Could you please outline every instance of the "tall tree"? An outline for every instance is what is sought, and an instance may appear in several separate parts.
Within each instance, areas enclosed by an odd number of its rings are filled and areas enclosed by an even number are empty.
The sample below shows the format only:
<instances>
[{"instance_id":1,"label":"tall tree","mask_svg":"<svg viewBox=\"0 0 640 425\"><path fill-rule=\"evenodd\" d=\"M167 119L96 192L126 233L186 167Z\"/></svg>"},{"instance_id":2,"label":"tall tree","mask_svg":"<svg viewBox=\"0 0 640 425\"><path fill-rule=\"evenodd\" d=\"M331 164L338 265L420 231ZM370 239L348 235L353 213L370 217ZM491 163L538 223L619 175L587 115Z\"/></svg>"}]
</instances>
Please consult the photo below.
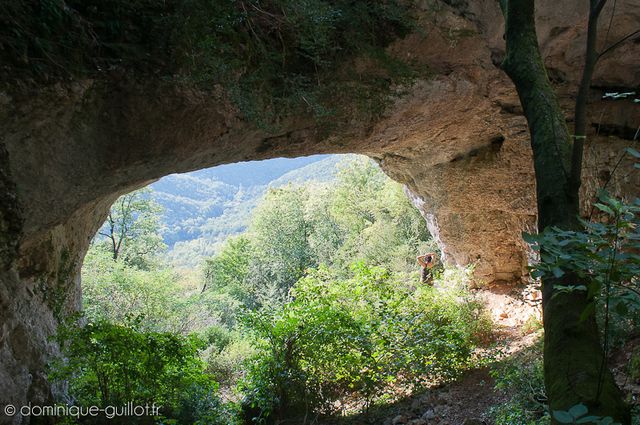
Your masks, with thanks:
<instances>
[{"instance_id":1,"label":"tall tree","mask_svg":"<svg viewBox=\"0 0 640 425\"><path fill-rule=\"evenodd\" d=\"M99 235L105 238L112 256L113 260L123 259L132 265L143 268L147 266L149 256L157 253L165 247L159 232L160 225L159 220L159 215L162 210L161 206L150 198L151 189L142 189L121 196L112 206L105 222L99 231Z\"/></svg>"},{"instance_id":2,"label":"tall tree","mask_svg":"<svg viewBox=\"0 0 640 425\"><path fill-rule=\"evenodd\" d=\"M257 292L263 299L263 303L279 302L284 300L289 290L297 280L303 276L306 268L316 266L309 243L309 235L311 227L304 210L309 194L308 190L304 187L287 186L289 187L270 189L255 210L249 232L256 253L249 263L249 280ZM263 294L272 294L267 297Z\"/></svg>"},{"instance_id":3,"label":"tall tree","mask_svg":"<svg viewBox=\"0 0 640 425\"><path fill-rule=\"evenodd\" d=\"M506 56L503 63L503 68L515 84L529 127L534 160L538 202L538 229L541 233L550 225L565 229L578 229L579 198L578 194L582 152L572 153L573 145L555 92L549 81L539 49L535 25L534 0L500 0L506 23ZM609 370L603 367L605 355L601 346L595 314L583 315L592 299L584 291L560 292L558 286L576 284L578 276L567 274L559 277L543 277L543 307L545 334L544 363L546 388L551 410L566 410L579 403L587 404L590 414L612 417L623 424L630 424L630 412ZM588 52L585 76L581 85L584 90L588 90L595 62ZM605 1L593 1L589 28L596 28L598 11L594 15L594 7L601 9ZM589 33L589 47L594 49L595 33ZM584 127L578 135L584 137ZM587 101L584 94L579 101Z\"/></svg>"}]
</instances>

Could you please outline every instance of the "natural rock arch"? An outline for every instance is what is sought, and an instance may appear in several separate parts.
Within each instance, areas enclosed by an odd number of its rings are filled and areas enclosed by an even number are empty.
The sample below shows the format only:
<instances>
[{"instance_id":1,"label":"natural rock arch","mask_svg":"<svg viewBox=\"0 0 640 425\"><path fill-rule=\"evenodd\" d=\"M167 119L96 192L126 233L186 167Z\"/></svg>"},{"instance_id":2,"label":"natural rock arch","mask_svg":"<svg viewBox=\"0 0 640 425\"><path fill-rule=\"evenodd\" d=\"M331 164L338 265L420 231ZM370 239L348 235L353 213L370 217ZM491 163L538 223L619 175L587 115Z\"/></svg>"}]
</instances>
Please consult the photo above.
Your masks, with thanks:
<instances>
[{"instance_id":1,"label":"natural rock arch","mask_svg":"<svg viewBox=\"0 0 640 425\"><path fill-rule=\"evenodd\" d=\"M461 264L477 263L476 276L489 283L494 281L517 282L525 275L528 253L520 232L535 229L535 192L527 128L512 84L497 66L503 51L501 18L495 1L434 3L440 8L427 34L414 34L390 47L427 63L431 73L400 96L375 124L354 123L347 133L323 139L309 119L291 120L275 135L244 122L224 97L158 81L142 81L113 74L101 79L62 83L31 91L22 87L0 90L0 199L0 252L3 258L0 282L0 403L44 402L52 396L43 371L47 360L58 349L49 339L59 319L79 306L79 269L87 246L113 201L122 194L166 175L235 161L326 153L360 153L373 157L392 178L406 185L450 263ZM548 66L569 112L581 64L586 6L545 1L539 5L539 34ZM640 57L637 45L623 46L616 60L603 59L594 84L603 87L634 87L640 84L640 70L632 58ZM587 149L585 193L591 193L603 174L617 158L608 153L622 150L624 139L595 137ZM638 109L620 104L599 113L592 121L619 129L640 123ZM640 1L628 0L618 7L626 12L610 37L614 39L640 20ZM622 192L637 193L637 177L615 179L611 186Z\"/></svg>"}]
</instances>

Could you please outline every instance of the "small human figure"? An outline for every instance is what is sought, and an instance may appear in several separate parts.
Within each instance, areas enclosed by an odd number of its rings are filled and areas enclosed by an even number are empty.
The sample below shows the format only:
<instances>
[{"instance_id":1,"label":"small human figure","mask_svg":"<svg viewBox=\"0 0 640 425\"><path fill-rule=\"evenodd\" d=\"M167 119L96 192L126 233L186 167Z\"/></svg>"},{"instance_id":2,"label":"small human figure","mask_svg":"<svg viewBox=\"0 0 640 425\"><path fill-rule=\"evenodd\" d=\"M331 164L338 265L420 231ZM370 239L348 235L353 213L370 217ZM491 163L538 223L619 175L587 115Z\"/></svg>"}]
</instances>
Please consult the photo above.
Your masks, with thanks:
<instances>
[{"instance_id":1,"label":"small human figure","mask_svg":"<svg viewBox=\"0 0 640 425\"><path fill-rule=\"evenodd\" d=\"M417 256L417 261L421 267L421 271L420 282L425 283L429 285L433 285L433 267L436 261L436 254L432 252L423 255Z\"/></svg>"}]
</instances>

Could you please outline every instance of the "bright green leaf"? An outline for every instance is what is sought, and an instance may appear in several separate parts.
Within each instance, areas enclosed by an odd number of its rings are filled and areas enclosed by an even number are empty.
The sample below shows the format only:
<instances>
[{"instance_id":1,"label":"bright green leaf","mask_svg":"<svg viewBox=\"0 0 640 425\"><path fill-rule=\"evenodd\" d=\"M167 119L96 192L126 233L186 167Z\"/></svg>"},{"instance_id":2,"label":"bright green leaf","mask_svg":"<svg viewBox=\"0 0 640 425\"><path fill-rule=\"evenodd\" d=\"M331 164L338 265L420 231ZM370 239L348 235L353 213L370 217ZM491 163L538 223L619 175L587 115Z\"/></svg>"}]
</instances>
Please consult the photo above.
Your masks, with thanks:
<instances>
[{"instance_id":1,"label":"bright green leaf","mask_svg":"<svg viewBox=\"0 0 640 425\"><path fill-rule=\"evenodd\" d=\"M599 203L595 203L594 206L600 210L610 215L615 215L614 211L609 207L603 204Z\"/></svg>"},{"instance_id":2,"label":"bright green leaf","mask_svg":"<svg viewBox=\"0 0 640 425\"><path fill-rule=\"evenodd\" d=\"M587 305L587 306L582 312L580 316L580 320L581 322L585 320L593 314L595 310L595 304L592 302Z\"/></svg>"}]
</instances>

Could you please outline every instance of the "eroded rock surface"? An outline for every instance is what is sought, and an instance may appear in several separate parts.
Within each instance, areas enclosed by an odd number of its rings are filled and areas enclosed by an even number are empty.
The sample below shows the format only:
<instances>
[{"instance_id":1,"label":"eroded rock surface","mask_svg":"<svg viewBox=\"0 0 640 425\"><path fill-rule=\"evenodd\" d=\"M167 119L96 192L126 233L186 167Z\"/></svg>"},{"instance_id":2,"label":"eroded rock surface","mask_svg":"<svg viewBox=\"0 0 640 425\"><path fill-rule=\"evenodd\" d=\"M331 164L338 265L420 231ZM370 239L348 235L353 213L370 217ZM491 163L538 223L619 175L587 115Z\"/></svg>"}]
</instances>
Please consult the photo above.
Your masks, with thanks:
<instances>
[{"instance_id":1,"label":"eroded rock surface","mask_svg":"<svg viewBox=\"0 0 640 425\"><path fill-rule=\"evenodd\" d=\"M117 76L56 85L34 91L8 89L0 94L0 182L1 196L0 219L2 266L0 289L0 404L42 403L52 397L44 372L47 359L57 350L49 339L60 317L78 308L80 297L78 271L89 241L102 221L111 203L120 195L168 174L237 161L327 153L362 153L376 159L390 176L406 185L442 249L447 263L465 265L475 262L478 281L515 283L525 275L528 253L520 232L535 230L536 216L534 178L527 129L513 86L497 65L503 55L502 20L496 1L424 1L423 31L393 45L394 52L425 63L431 72L402 94L375 125L356 123L339 137L320 138L313 122L301 119L285 124L280 134L271 134L245 123L221 95L190 90L158 81L134 81ZM629 42L603 58L594 81L590 120L601 135L591 138L585 152L584 206L597 187L610 180L609 187L628 194L638 194L638 173L611 172L640 122L640 107L629 102L604 102L599 99L606 88L632 88L640 86L640 44ZM551 75L569 117L584 50L586 3L538 1L539 40ZM601 34L603 45L634 31L640 22L640 0L617 1L615 25Z\"/></svg>"}]
</instances>

